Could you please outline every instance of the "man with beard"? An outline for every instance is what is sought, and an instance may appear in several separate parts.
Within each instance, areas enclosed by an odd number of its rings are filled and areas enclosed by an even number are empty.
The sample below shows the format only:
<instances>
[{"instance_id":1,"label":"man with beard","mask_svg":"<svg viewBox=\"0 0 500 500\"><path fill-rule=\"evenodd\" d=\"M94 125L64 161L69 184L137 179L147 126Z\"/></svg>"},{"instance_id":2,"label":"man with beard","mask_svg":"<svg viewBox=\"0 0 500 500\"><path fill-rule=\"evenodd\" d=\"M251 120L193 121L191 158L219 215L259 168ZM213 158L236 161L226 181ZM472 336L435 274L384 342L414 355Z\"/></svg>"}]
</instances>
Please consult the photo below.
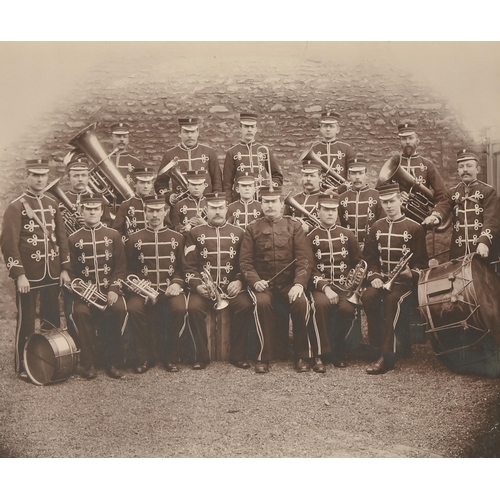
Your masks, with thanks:
<instances>
[{"instance_id":1,"label":"man with beard","mask_svg":"<svg viewBox=\"0 0 500 500\"><path fill-rule=\"evenodd\" d=\"M418 135L416 125L408 122L398 125L398 133L402 150L402 154L394 157L390 160L398 164L406 172L412 176L416 182L432 190L435 204L443 200L446 194L446 188L439 172L435 164L430 160L421 156L416 150L420 142ZM401 195L403 210L413 194L410 194L402 188ZM413 217L410 213L408 216ZM380 185L380 181L377 186Z\"/></svg>"},{"instance_id":2,"label":"man with beard","mask_svg":"<svg viewBox=\"0 0 500 500\"><path fill-rule=\"evenodd\" d=\"M178 119L180 130L179 135L181 140L180 144L168 150L163 157L160 166L159 172L176 157L178 158L177 165L181 173L185 176L186 172L194 170L198 171L204 174L207 188L207 192L218 192L222 191L222 174L217 155L214 149L207 145L198 143L199 133L199 122L197 118L191 117ZM160 172L155 183L155 189L158 194L166 194L169 189L170 179L167 173L161 175ZM175 179L172 179L172 192L177 194L179 185ZM175 198L170 202L175 204Z\"/></svg>"},{"instance_id":3,"label":"man with beard","mask_svg":"<svg viewBox=\"0 0 500 500\"><path fill-rule=\"evenodd\" d=\"M280 168L272 152L265 146L255 140L255 136L258 130L257 126L258 114L248 112L246 113L240 113L240 142L229 149L226 153L223 174L223 187L229 203L239 198L236 190L237 180L247 172L255 176L257 189L256 198L260 198L259 191L262 186L269 186L271 181L274 187L283 185L283 176Z\"/></svg>"},{"instance_id":4,"label":"man with beard","mask_svg":"<svg viewBox=\"0 0 500 500\"><path fill-rule=\"evenodd\" d=\"M449 256L449 260L476 252L483 258L488 258L493 241L497 198L495 190L490 186L478 180L477 177L480 171L479 159L476 153L465 148L457 152L457 162L458 174L461 180L457 185L449 189L444 199L436 205L432 214L424 220L423 224L438 225L449 216L450 211L453 215L452 225L453 229Z\"/></svg>"},{"instance_id":5,"label":"man with beard","mask_svg":"<svg viewBox=\"0 0 500 500\"><path fill-rule=\"evenodd\" d=\"M269 361L275 357L286 358L288 342L288 319L290 313L293 325L293 343L296 372L305 372L311 370L305 359L312 357L311 343L307 326L310 308L305 292L310 277L313 260L311 245L307 240L300 222L282 214L283 209L282 188L261 188L263 217L249 224L245 232L241 248L240 265L255 307L254 314L260 345L255 372L266 374L269 370Z\"/></svg>"},{"instance_id":6,"label":"man with beard","mask_svg":"<svg viewBox=\"0 0 500 500\"><path fill-rule=\"evenodd\" d=\"M192 229L187 233L184 252L183 268L190 291L188 301L188 312L194 350L194 362L193 369L199 370L205 368L209 361L207 330L205 321L208 313L214 308L214 291L202 273L206 273L218 292L229 302L228 306L231 312L231 337L230 358L232 363L239 368L246 369L250 367L246 357L249 325L252 317L252 302L247 292L243 288L243 283L238 263L239 252L244 230L226 222L227 206L225 193L209 193L206 198L207 223Z\"/></svg>"}]
</instances>

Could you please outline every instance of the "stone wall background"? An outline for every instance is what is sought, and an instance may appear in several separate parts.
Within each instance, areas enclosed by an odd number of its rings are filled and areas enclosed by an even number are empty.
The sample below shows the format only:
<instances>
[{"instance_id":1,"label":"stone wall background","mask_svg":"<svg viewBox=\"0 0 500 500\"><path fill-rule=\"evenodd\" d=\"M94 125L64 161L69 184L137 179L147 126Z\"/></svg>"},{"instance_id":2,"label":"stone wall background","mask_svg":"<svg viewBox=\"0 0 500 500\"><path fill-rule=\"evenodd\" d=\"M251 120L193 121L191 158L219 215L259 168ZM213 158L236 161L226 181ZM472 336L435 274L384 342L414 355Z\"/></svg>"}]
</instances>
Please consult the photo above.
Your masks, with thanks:
<instances>
[{"instance_id":1,"label":"stone wall background","mask_svg":"<svg viewBox=\"0 0 500 500\"><path fill-rule=\"evenodd\" d=\"M21 137L0 152L0 214L4 212L6 204L23 191L24 160L36 157L48 157L54 170L51 179L64 174L62 159L69 149L66 142L89 123L98 122L98 135L104 148L110 152L109 125L117 121L127 121L132 127L131 150L147 164L157 168L164 152L178 142L178 116L197 115L201 120L200 141L216 148L222 168L225 151L238 140L238 113L245 109L260 113L260 126L257 138L273 149L284 172L286 187L298 190L298 157L318 136L318 119L322 111L335 109L342 114L340 139L350 143L370 161L370 183L375 184L381 166L389 156L399 151L396 126L403 119L418 121L421 139L420 152L438 165L448 187L456 180L455 152L463 145L473 146L472 138L460 122L460 114L443 95L409 70L387 61L384 65L360 57L352 60L324 49L295 54L293 43L284 49L256 54L251 47L243 55L238 47L230 47L222 56L207 49L195 51L187 44L154 44L130 47L124 44L126 50L113 52L107 57L99 57L79 79L58 96L57 102L35 119L24 129ZM0 298L0 318L15 315L14 290L1 261L0 281L4 291ZM482 145L476 144L477 151L482 152Z\"/></svg>"}]
</instances>

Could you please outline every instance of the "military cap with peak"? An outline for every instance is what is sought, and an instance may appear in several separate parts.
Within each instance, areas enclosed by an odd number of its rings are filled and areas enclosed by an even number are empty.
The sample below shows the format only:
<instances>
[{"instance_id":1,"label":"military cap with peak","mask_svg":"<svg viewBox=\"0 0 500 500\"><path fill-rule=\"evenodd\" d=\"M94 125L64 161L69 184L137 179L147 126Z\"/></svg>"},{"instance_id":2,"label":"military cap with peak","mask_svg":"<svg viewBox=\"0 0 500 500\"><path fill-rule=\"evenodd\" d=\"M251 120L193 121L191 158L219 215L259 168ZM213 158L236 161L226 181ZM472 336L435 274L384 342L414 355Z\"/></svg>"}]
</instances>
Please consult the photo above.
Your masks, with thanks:
<instances>
[{"instance_id":1,"label":"military cap with peak","mask_svg":"<svg viewBox=\"0 0 500 500\"><path fill-rule=\"evenodd\" d=\"M334 111L329 111L327 112L323 112L321 116L320 123L338 123L338 122L340 118L340 114Z\"/></svg>"},{"instance_id":2,"label":"military cap with peak","mask_svg":"<svg viewBox=\"0 0 500 500\"><path fill-rule=\"evenodd\" d=\"M144 166L135 167L135 168L133 172L135 179L143 181L148 181L152 180L155 176L155 171L152 167Z\"/></svg>"},{"instance_id":3,"label":"military cap with peak","mask_svg":"<svg viewBox=\"0 0 500 500\"><path fill-rule=\"evenodd\" d=\"M79 155L81 156L74 156L69 162L67 166L67 168L68 172L73 171L88 171L89 169L89 163L88 159L84 156Z\"/></svg>"},{"instance_id":4,"label":"military cap with peak","mask_svg":"<svg viewBox=\"0 0 500 500\"><path fill-rule=\"evenodd\" d=\"M398 136L400 137L404 137L417 133L417 125L409 122L404 122L406 123L401 123L398 127Z\"/></svg>"},{"instance_id":5,"label":"military cap with peak","mask_svg":"<svg viewBox=\"0 0 500 500\"><path fill-rule=\"evenodd\" d=\"M198 118L190 117L186 117L188 118L179 118L178 121L180 127L188 131L193 131L197 129L198 127Z\"/></svg>"},{"instance_id":6,"label":"military cap with peak","mask_svg":"<svg viewBox=\"0 0 500 500\"><path fill-rule=\"evenodd\" d=\"M248 172L245 172L244 175L241 176L236 179L236 182L239 184L254 184L256 179L254 175Z\"/></svg>"},{"instance_id":7,"label":"military cap with peak","mask_svg":"<svg viewBox=\"0 0 500 500\"><path fill-rule=\"evenodd\" d=\"M337 208L339 205L339 195L338 193L334 193L328 194L322 193L318 195L318 205L327 208Z\"/></svg>"},{"instance_id":8,"label":"military cap with peak","mask_svg":"<svg viewBox=\"0 0 500 500\"><path fill-rule=\"evenodd\" d=\"M366 170L367 166L367 161L363 158L355 158L349 162L348 165L348 171L361 171Z\"/></svg>"},{"instance_id":9,"label":"military cap with peak","mask_svg":"<svg viewBox=\"0 0 500 500\"><path fill-rule=\"evenodd\" d=\"M146 207L155 208L160 208L164 207L166 203L164 195L153 194L155 195L149 195L143 198L143 202Z\"/></svg>"},{"instance_id":10,"label":"military cap with peak","mask_svg":"<svg viewBox=\"0 0 500 500\"><path fill-rule=\"evenodd\" d=\"M123 122L118 122L120 123L115 123L110 126L111 130L111 133L116 134L128 134L130 131L130 127L127 123Z\"/></svg>"},{"instance_id":11,"label":"military cap with peak","mask_svg":"<svg viewBox=\"0 0 500 500\"><path fill-rule=\"evenodd\" d=\"M218 192L214 193L211 193L205 194L206 202L209 205L216 207L225 205L226 201L226 194L223 192Z\"/></svg>"},{"instance_id":12,"label":"military cap with peak","mask_svg":"<svg viewBox=\"0 0 500 500\"><path fill-rule=\"evenodd\" d=\"M321 164L318 162L314 160L306 160L302 162L301 171L303 173L308 173L321 172L322 168Z\"/></svg>"},{"instance_id":13,"label":"military cap with peak","mask_svg":"<svg viewBox=\"0 0 500 500\"><path fill-rule=\"evenodd\" d=\"M87 208L95 208L102 205L104 203L104 199L101 194L89 193L85 193L87 194L82 195L80 203L83 206Z\"/></svg>"},{"instance_id":14,"label":"military cap with peak","mask_svg":"<svg viewBox=\"0 0 500 500\"><path fill-rule=\"evenodd\" d=\"M258 115L256 113L248 112L243 112L245 113L240 113L240 121L242 124L246 124L251 125L256 124L258 119Z\"/></svg>"},{"instance_id":15,"label":"military cap with peak","mask_svg":"<svg viewBox=\"0 0 500 500\"><path fill-rule=\"evenodd\" d=\"M260 190L260 195L262 198L273 199L280 197L282 194L282 189L281 185L276 187L262 187Z\"/></svg>"},{"instance_id":16,"label":"military cap with peak","mask_svg":"<svg viewBox=\"0 0 500 500\"><path fill-rule=\"evenodd\" d=\"M200 184L206 181L206 175L204 171L190 170L188 170L185 174L187 181L194 184Z\"/></svg>"},{"instance_id":17,"label":"military cap with peak","mask_svg":"<svg viewBox=\"0 0 500 500\"><path fill-rule=\"evenodd\" d=\"M26 171L29 172L39 174L44 174L48 173L50 169L49 170L48 160L44 159L37 159L33 160L26 160L25 165Z\"/></svg>"},{"instance_id":18,"label":"military cap with peak","mask_svg":"<svg viewBox=\"0 0 500 500\"><path fill-rule=\"evenodd\" d=\"M457 163L470 160L475 160L479 163L479 158L477 154L474 152L465 148L460 150L457 154Z\"/></svg>"},{"instance_id":19,"label":"military cap with peak","mask_svg":"<svg viewBox=\"0 0 500 500\"><path fill-rule=\"evenodd\" d=\"M387 184L383 184L378 187L377 190L379 193L379 198L382 200L387 200L391 199L400 193L400 188L398 183L389 183Z\"/></svg>"}]
</instances>

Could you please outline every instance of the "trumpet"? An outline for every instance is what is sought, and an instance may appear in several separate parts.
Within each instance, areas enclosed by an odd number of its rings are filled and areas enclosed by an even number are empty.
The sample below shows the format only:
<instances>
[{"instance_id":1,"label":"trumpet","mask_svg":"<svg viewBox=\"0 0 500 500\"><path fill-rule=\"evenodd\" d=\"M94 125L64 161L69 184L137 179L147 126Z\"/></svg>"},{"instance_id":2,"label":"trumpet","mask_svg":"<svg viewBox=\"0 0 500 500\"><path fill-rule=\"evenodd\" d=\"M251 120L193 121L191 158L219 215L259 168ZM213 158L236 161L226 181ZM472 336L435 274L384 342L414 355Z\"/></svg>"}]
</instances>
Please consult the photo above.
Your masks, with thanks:
<instances>
[{"instance_id":1,"label":"trumpet","mask_svg":"<svg viewBox=\"0 0 500 500\"><path fill-rule=\"evenodd\" d=\"M305 222L313 228L319 227L321 225L320 220L298 203L293 197L291 191L284 200L285 204L291 207L296 211L301 213L304 217Z\"/></svg>"},{"instance_id":2,"label":"trumpet","mask_svg":"<svg viewBox=\"0 0 500 500\"><path fill-rule=\"evenodd\" d=\"M55 197L63 207L61 214L63 218L65 228L68 236L82 227L78 220L79 215L77 208L71 201L63 191L59 184L60 182L60 177L52 182L44 189L44 193L49 193Z\"/></svg>"},{"instance_id":3,"label":"trumpet","mask_svg":"<svg viewBox=\"0 0 500 500\"><path fill-rule=\"evenodd\" d=\"M221 292L219 288L213 280L209 272L204 270L205 271L201 271L201 277L203 282L207 289L209 295L211 299L215 302L214 307L217 311L223 309L229 305L229 302L225 299L226 295Z\"/></svg>"},{"instance_id":4,"label":"trumpet","mask_svg":"<svg viewBox=\"0 0 500 500\"><path fill-rule=\"evenodd\" d=\"M351 303L355 305L362 305L361 300L361 294L360 292L365 278L367 273L367 264L365 260L360 260L356 266L356 267L350 270L347 279L348 280L347 289L352 293L346 300Z\"/></svg>"},{"instance_id":5,"label":"trumpet","mask_svg":"<svg viewBox=\"0 0 500 500\"><path fill-rule=\"evenodd\" d=\"M127 289L137 294L145 299L145 304L149 301L154 305L157 301L159 294L151 285L150 281L145 279L141 279L136 275L131 274L127 276L126 280L120 280L120 283L124 285Z\"/></svg>"},{"instance_id":6,"label":"trumpet","mask_svg":"<svg viewBox=\"0 0 500 500\"><path fill-rule=\"evenodd\" d=\"M413 253L409 253L401 258L392 271L389 275L389 280L384 284L382 286L383 290L392 291L393 286L396 280L402 272L406 267L413 255Z\"/></svg>"},{"instance_id":7,"label":"trumpet","mask_svg":"<svg viewBox=\"0 0 500 500\"><path fill-rule=\"evenodd\" d=\"M347 185L349 182L345 179L333 169L333 166L329 166L310 148L310 149L301 154L299 158L299 162L310 160L312 160L320 164L324 174L324 180L322 181L321 188L323 190L331 189L332 188L337 189L343 184Z\"/></svg>"},{"instance_id":8,"label":"trumpet","mask_svg":"<svg viewBox=\"0 0 500 500\"><path fill-rule=\"evenodd\" d=\"M97 289L97 285L89 282L86 282L80 278L76 278L69 284L63 285L82 299L89 305L95 307L101 311L104 311L107 307L107 297Z\"/></svg>"}]
</instances>

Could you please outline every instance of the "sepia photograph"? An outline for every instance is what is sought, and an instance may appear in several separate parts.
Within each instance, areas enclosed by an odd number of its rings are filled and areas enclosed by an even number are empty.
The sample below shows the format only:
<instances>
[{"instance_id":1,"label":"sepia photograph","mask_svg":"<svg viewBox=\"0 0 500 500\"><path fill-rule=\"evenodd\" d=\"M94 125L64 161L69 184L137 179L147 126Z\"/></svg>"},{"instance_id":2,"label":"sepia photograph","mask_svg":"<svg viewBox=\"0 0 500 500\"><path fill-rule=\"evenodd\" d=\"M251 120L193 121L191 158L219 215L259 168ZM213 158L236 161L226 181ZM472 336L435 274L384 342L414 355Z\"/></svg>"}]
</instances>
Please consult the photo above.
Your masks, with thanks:
<instances>
[{"instance_id":1,"label":"sepia photograph","mask_svg":"<svg viewBox=\"0 0 500 500\"><path fill-rule=\"evenodd\" d=\"M312 459L497 458L500 454L500 90L500 41L256 41L179 41L4 40L0 42L0 218L1 222L0 367L0 454L1 458ZM284 461L280 461L273 480L294 492ZM347 462L324 460L317 466L324 470ZM248 470L254 476L268 462L260 461ZM228 461L229 472L247 462ZM380 460L373 460L378 474L384 473ZM305 460L309 475L315 467Z\"/></svg>"}]
</instances>

